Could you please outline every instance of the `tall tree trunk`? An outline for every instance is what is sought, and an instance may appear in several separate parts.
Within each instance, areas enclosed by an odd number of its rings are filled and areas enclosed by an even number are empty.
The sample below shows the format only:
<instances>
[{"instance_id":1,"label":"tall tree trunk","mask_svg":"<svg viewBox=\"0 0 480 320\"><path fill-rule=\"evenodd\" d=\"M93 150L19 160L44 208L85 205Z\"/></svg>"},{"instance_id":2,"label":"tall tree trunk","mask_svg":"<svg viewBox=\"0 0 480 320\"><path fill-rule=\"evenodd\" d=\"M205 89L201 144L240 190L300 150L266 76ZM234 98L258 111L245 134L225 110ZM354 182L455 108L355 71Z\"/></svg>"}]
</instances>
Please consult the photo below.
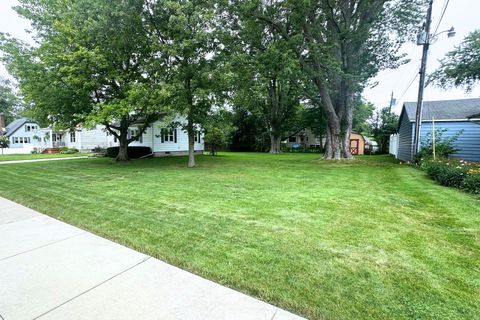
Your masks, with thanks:
<instances>
[{"instance_id":1,"label":"tall tree trunk","mask_svg":"<svg viewBox=\"0 0 480 320\"><path fill-rule=\"evenodd\" d=\"M191 168L196 166L195 159L194 144L195 146L195 135L193 119L193 114L192 106L190 106L188 115L187 119L188 121L187 125L188 141L188 167Z\"/></svg>"},{"instance_id":2,"label":"tall tree trunk","mask_svg":"<svg viewBox=\"0 0 480 320\"><path fill-rule=\"evenodd\" d=\"M119 150L118 154L116 158L116 161L127 161L129 160L128 153L128 127L126 128L121 128L119 134Z\"/></svg>"},{"instance_id":3,"label":"tall tree trunk","mask_svg":"<svg viewBox=\"0 0 480 320\"><path fill-rule=\"evenodd\" d=\"M275 135L271 133L270 136L271 144L269 153L273 154L277 154L281 153L281 137L279 136L275 136Z\"/></svg>"}]
</instances>

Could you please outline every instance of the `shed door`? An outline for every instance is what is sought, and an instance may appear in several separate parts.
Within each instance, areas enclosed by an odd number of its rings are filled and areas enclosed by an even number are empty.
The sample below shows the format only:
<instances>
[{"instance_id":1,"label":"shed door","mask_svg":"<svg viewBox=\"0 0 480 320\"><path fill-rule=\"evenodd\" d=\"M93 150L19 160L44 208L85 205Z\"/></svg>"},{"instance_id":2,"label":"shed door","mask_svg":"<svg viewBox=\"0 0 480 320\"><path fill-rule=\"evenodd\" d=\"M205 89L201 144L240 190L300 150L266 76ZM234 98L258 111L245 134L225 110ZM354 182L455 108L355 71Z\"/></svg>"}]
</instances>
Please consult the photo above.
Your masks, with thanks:
<instances>
[{"instance_id":1,"label":"shed door","mask_svg":"<svg viewBox=\"0 0 480 320\"><path fill-rule=\"evenodd\" d=\"M353 155L358 155L359 153L359 139L351 139L350 142L350 153Z\"/></svg>"}]
</instances>

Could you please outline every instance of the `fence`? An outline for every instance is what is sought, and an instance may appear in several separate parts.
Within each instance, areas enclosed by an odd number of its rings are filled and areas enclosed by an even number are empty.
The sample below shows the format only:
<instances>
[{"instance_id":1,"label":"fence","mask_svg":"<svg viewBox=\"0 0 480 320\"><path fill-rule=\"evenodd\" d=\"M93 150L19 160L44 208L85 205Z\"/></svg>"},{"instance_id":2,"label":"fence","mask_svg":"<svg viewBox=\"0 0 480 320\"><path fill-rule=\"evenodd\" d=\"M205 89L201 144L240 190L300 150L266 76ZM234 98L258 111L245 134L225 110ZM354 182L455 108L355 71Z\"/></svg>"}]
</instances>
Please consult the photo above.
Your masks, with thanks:
<instances>
[{"instance_id":1,"label":"fence","mask_svg":"<svg viewBox=\"0 0 480 320\"><path fill-rule=\"evenodd\" d=\"M23 146L25 147L17 148L8 148L0 149L0 156L3 152L4 155L15 154L30 154L34 149L34 147L32 146Z\"/></svg>"},{"instance_id":2,"label":"fence","mask_svg":"<svg viewBox=\"0 0 480 320\"><path fill-rule=\"evenodd\" d=\"M394 155L396 158L398 154L399 139L399 135L397 134L391 134L390 136L389 153L390 155Z\"/></svg>"}]
</instances>

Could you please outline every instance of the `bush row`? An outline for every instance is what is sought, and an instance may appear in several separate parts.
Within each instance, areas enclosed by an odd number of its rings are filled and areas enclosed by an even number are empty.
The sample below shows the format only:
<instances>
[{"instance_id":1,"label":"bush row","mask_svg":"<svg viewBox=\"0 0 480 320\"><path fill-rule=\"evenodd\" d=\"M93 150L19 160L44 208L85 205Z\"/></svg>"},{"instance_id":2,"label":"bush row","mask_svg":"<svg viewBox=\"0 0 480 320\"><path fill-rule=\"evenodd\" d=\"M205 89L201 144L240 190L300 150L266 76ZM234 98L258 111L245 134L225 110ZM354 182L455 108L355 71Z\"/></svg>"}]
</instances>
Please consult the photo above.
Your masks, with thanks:
<instances>
[{"instance_id":1,"label":"bush row","mask_svg":"<svg viewBox=\"0 0 480 320\"><path fill-rule=\"evenodd\" d=\"M79 150L75 148L62 147L60 150L60 154L74 154L79 153Z\"/></svg>"},{"instance_id":2,"label":"bush row","mask_svg":"<svg viewBox=\"0 0 480 320\"><path fill-rule=\"evenodd\" d=\"M480 164L476 163L471 163L461 160L455 160L448 159L444 160L436 160L426 161L422 163L422 168L426 171L429 176L442 185L461 189L474 194L480 194Z\"/></svg>"},{"instance_id":3,"label":"bush row","mask_svg":"<svg viewBox=\"0 0 480 320\"><path fill-rule=\"evenodd\" d=\"M148 156L152 154L152 151L150 147L136 146L129 146L127 151L128 155L129 158L133 159L137 159L143 157ZM112 158L116 158L119 152L119 147L110 147L108 148L107 149L106 156Z\"/></svg>"}]
</instances>

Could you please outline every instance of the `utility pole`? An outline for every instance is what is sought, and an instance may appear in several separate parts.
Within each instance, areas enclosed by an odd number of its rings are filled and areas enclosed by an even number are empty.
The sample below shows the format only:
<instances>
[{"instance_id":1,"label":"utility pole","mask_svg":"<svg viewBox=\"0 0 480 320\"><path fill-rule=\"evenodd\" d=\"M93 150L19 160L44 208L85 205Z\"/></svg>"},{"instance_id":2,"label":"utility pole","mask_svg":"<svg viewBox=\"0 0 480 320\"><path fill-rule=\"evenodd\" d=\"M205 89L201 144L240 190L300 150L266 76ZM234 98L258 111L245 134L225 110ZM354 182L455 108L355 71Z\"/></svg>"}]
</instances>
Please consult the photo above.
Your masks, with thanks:
<instances>
[{"instance_id":1,"label":"utility pole","mask_svg":"<svg viewBox=\"0 0 480 320\"><path fill-rule=\"evenodd\" d=\"M415 161L415 158L419 150L420 133L422 117L423 97L425 85L428 52L430 44L430 34L432 15L433 0L430 0L427 15L424 32L419 35L419 39L418 44L423 45L423 51L420 72L419 89L417 103L415 123L414 142L412 150L412 161Z\"/></svg>"},{"instance_id":2,"label":"utility pole","mask_svg":"<svg viewBox=\"0 0 480 320\"><path fill-rule=\"evenodd\" d=\"M394 93L392 90L391 96L389 108L390 113L392 110L393 105L396 104L396 99L394 97Z\"/></svg>"}]
</instances>

